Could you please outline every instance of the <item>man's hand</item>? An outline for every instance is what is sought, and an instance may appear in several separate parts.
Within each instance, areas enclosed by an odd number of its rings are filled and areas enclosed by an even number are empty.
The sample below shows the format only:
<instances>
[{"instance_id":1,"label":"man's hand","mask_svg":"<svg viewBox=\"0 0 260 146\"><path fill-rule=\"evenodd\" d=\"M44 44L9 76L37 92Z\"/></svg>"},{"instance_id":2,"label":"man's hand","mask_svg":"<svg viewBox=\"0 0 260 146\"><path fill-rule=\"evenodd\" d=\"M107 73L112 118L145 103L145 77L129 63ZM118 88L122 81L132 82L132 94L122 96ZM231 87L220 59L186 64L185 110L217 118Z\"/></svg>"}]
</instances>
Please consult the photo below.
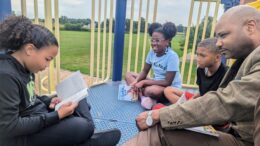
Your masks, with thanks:
<instances>
[{"instance_id":1,"label":"man's hand","mask_svg":"<svg viewBox=\"0 0 260 146\"><path fill-rule=\"evenodd\" d=\"M50 109L54 109L57 104L61 102L61 99L57 97L54 98L53 97L49 106Z\"/></svg>"},{"instance_id":2,"label":"man's hand","mask_svg":"<svg viewBox=\"0 0 260 146\"><path fill-rule=\"evenodd\" d=\"M141 113L137 116L136 121L137 125L140 130L144 130L148 128L149 128L146 123L147 115L148 117L148 112L143 112ZM153 124L151 125L154 125L158 123L159 121L159 110L153 110L152 114Z\"/></svg>"},{"instance_id":3,"label":"man's hand","mask_svg":"<svg viewBox=\"0 0 260 146\"><path fill-rule=\"evenodd\" d=\"M73 114L73 113L75 109L78 105L78 103L74 102L69 102L64 104L59 108L58 113L59 119L62 119L72 114Z\"/></svg>"}]
</instances>

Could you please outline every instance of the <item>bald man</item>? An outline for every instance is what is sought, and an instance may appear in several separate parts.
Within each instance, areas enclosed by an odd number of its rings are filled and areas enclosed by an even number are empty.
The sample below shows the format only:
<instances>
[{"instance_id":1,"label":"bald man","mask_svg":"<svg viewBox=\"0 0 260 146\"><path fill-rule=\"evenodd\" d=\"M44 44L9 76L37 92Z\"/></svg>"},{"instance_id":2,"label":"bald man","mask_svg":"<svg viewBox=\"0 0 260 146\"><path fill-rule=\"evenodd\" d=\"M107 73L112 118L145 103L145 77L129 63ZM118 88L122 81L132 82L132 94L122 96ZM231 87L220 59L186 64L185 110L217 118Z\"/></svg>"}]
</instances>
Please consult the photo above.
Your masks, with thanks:
<instances>
[{"instance_id":1,"label":"bald man","mask_svg":"<svg viewBox=\"0 0 260 146\"><path fill-rule=\"evenodd\" d=\"M157 110L140 113L136 119L137 125L141 131L133 138L124 144L126 146L158 146L162 145L181 146L247 146L254 145L253 135L254 131L254 111L258 98L259 100L260 84L260 12L249 6L238 6L230 9L221 17L216 26L215 31L218 46L222 54L226 57L236 59L236 61L228 71L222 81L218 90L216 91L209 92L203 96L180 105L176 104ZM225 132L218 131L219 137L215 137L188 131L180 129L205 125L222 124L226 122L231 122L229 129Z\"/></svg>"}]
</instances>

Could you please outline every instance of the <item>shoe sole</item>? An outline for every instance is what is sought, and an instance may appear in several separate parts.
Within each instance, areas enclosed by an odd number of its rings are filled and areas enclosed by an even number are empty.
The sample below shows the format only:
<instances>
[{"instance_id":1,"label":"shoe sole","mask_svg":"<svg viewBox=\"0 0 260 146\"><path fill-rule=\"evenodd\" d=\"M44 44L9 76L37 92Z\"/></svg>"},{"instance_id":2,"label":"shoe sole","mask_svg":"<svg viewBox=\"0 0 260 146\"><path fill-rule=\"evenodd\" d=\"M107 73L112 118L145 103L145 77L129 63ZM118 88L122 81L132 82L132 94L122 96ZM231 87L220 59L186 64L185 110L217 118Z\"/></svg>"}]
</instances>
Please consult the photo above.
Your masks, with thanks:
<instances>
[{"instance_id":1,"label":"shoe sole","mask_svg":"<svg viewBox=\"0 0 260 146\"><path fill-rule=\"evenodd\" d=\"M121 133L120 130L116 129L111 129L103 131L102 131L95 133L91 139L87 142L87 146L115 146L119 141L121 137Z\"/></svg>"}]
</instances>

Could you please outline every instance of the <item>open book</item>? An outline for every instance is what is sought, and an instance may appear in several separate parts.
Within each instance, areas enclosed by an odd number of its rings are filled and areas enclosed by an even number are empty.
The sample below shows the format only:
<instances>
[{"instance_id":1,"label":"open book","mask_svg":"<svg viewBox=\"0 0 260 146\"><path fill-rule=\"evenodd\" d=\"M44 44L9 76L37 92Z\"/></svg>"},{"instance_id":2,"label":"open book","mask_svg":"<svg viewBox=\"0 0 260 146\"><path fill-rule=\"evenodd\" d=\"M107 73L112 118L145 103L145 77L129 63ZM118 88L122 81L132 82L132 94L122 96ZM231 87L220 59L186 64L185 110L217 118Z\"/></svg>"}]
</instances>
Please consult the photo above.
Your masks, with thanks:
<instances>
[{"instance_id":1,"label":"open book","mask_svg":"<svg viewBox=\"0 0 260 146\"><path fill-rule=\"evenodd\" d=\"M136 101L138 97L136 96L138 95L134 93L132 88L130 88L132 87L125 84L121 84L119 85L118 96L118 100L131 101Z\"/></svg>"},{"instance_id":2,"label":"open book","mask_svg":"<svg viewBox=\"0 0 260 146\"><path fill-rule=\"evenodd\" d=\"M184 129L188 130L204 134L213 136L218 137L219 135L215 129L211 126L210 125L208 126L202 126L198 127L186 128Z\"/></svg>"},{"instance_id":3,"label":"open book","mask_svg":"<svg viewBox=\"0 0 260 146\"><path fill-rule=\"evenodd\" d=\"M189 128L184 128L187 130L200 133L212 136L218 137L219 135L215 129L210 125L206 126L202 126ZM187 101L188 100L185 95L184 93L178 100L176 104L181 104Z\"/></svg>"},{"instance_id":4,"label":"open book","mask_svg":"<svg viewBox=\"0 0 260 146\"><path fill-rule=\"evenodd\" d=\"M60 103L55 106L55 110L57 110L65 103L70 102L68 101L74 102L78 102L88 96L88 88L83 77L80 72L81 71L77 71L59 83L56 87L57 96L62 100Z\"/></svg>"}]
</instances>

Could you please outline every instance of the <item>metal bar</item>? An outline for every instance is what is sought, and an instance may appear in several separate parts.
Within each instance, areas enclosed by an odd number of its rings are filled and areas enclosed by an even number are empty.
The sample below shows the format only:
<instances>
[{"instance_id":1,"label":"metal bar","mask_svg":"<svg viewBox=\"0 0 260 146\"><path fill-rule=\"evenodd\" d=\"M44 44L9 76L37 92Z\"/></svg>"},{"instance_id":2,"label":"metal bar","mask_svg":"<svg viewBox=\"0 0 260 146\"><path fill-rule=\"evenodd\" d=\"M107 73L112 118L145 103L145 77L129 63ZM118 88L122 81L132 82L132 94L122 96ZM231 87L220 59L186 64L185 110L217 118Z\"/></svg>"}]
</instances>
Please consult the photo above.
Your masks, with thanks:
<instances>
[{"instance_id":1,"label":"metal bar","mask_svg":"<svg viewBox=\"0 0 260 146\"><path fill-rule=\"evenodd\" d=\"M111 62L112 58L111 60L112 46L112 31L113 27L112 29L113 25L113 7L114 5L113 0L110 0L110 12L109 27L109 40L108 49L107 68L108 72L107 70L107 76L105 80L108 80L110 78L111 72Z\"/></svg>"},{"instance_id":2,"label":"metal bar","mask_svg":"<svg viewBox=\"0 0 260 146\"><path fill-rule=\"evenodd\" d=\"M52 11L51 0L45 0L45 6L44 4L45 10L45 27L49 29L52 33L53 30L52 29L52 17L51 13ZM55 85L54 78L54 61L51 61L50 65L48 69L48 91L50 95L53 92L51 91L55 91L55 87L54 83Z\"/></svg>"},{"instance_id":3,"label":"metal bar","mask_svg":"<svg viewBox=\"0 0 260 146\"><path fill-rule=\"evenodd\" d=\"M92 0L92 8L91 23L91 40L90 55L90 76L93 77L94 73L94 56L95 40L95 0ZM93 84L92 80L91 79L91 84Z\"/></svg>"},{"instance_id":4,"label":"metal bar","mask_svg":"<svg viewBox=\"0 0 260 146\"><path fill-rule=\"evenodd\" d=\"M26 4L26 0L21 0L21 11L23 16L27 16L27 11Z\"/></svg>"},{"instance_id":5,"label":"metal bar","mask_svg":"<svg viewBox=\"0 0 260 146\"><path fill-rule=\"evenodd\" d=\"M134 72L137 72L138 59L139 57L138 58L139 54L138 56L139 52L139 48L140 38L140 33L141 19L142 5L142 0L140 0L139 3L139 11L138 22L137 37L136 44L136 48L135 52L136 50L135 59L135 67Z\"/></svg>"},{"instance_id":6,"label":"metal bar","mask_svg":"<svg viewBox=\"0 0 260 146\"><path fill-rule=\"evenodd\" d=\"M101 39L101 32L100 27L101 29L101 22L100 24L101 20L101 0L98 0L98 31L97 46L97 56L96 60L97 58L97 63L96 76L97 78L95 79L99 79L100 60L100 53Z\"/></svg>"},{"instance_id":7,"label":"metal bar","mask_svg":"<svg viewBox=\"0 0 260 146\"><path fill-rule=\"evenodd\" d=\"M38 0L34 0L34 22L35 24L39 24L39 20L38 11Z\"/></svg>"},{"instance_id":8,"label":"metal bar","mask_svg":"<svg viewBox=\"0 0 260 146\"><path fill-rule=\"evenodd\" d=\"M147 0L147 5L146 16L145 29L143 43L143 50L142 54L143 52L142 57L142 68L144 66L146 51L147 40L147 36L148 24L149 14L150 0Z\"/></svg>"},{"instance_id":9,"label":"metal bar","mask_svg":"<svg viewBox=\"0 0 260 146\"><path fill-rule=\"evenodd\" d=\"M193 65L194 59L195 49L197 40L199 27L201 12L202 6L202 2L200 1L199 9L197 18L197 22L194 36L192 51L190 61L189 67L188 78L187 84L190 84L191 76Z\"/></svg>"},{"instance_id":10,"label":"metal bar","mask_svg":"<svg viewBox=\"0 0 260 146\"><path fill-rule=\"evenodd\" d=\"M60 42L60 34L59 19L59 0L55 0L54 2L54 6L55 10L54 11L55 15L54 13L55 17L55 34L56 38L58 41L59 44ZM58 84L60 81L60 47L58 50L58 53L55 59L56 59L56 77L57 79L56 80Z\"/></svg>"},{"instance_id":11,"label":"metal bar","mask_svg":"<svg viewBox=\"0 0 260 146\"><path fill-rule=\"evenodd\" d=\"M215 10L212 24L211 32L210 37L214 37L214 34L216 22L218 14L219 7L220 3L220 0L217 0L217 2L215 6Z\"/></svg>"},{"instance_id":12,"label":"metal bar","mask_svg":"<svg viewBox=\"0 0 260 146\"><path fill-rule=\"evenodd\" d=\"M132 45L133 31L133 22L134 10L134 6L135 0L132 0L131 3L131 8L130 23L129 38L128 54L127 71L128 73L130 70L131 61L132 49Z\"/></svg>"},{"instance_id":13,"label":"metal bar","mask_svg":"<svg viewBox=\"0 0 260 146\"><path fill-rule=\"evenodd\" d=\"M153 22L156 22L157 13L158 5L158 0L155 0L154 3L154 9L153 13L154 11L153 16Z\"/></svg>"},{"instance_id":14,"label":"metal bar","mask_svg":"<svg viewBox=\"0 0 260 146\"><path fill-rule=\"evenodd\" d=\"M106 24L107 20L107 0L105 0L104 5L104 14L103 29L103 44L102 59L102 80L104 80L105 72L105 65L106 49L106 42L107 44L106 37L107 33L106 32L107 28L106 27L107 22Z\"/></svg>"},{"instance_id":15,"label":"metal bar","mask_svg":"<svg viewBox=\"0 0 260 146\"><path fill-rule=\"evenodd\" d=\"M200 40L204 40L206 35L208 20L208 18L210 6L210 0L208 0L206 13L204 23L203 31L202 35L202 39Z\"/></svg>"},{"instance_id":16,"label":"metal bar","mask_svg":"<svg viewBox=\"0 0 260 146\"><path fill-rule=\"evenodd\" d=\"M113 74L112 81L121 81L122 77L123 56L124 46L124 32L125 28L126 10L126 0L117 0L116 3L116 12L115 23L114 42L114 49L113 70Z\"/></svg>"},{"instance_id":17,"label":"metal bar","mask_svg":"<svg viewBox=\"0 0 260 146\"><path fill-rule=\"evenodd\" d=\"M201 40L204 40L206 35L207 28L208 22L208 18L210 6L210 0L208 0L207 4L207 8L204 22L203 26L204 24L203 29L202 36ZM197 75L194 80L193 85L196 85L197 77Z\"/></svg>"},{"instance_id":18,"label":"metal bar","mask_svg":"<svg viewBox=\"0 0 260 146\"><path fill-rule=\"evenodd\" d=\"M187 29L186 34L185 43L184 47L182 60L181 73L182 80L183 82L184 74L184 73L186 62L187 53L189 40L190 32L192 18L194 5L194 0L192 0L191 3L189 17Z\"/></svg>"}]
</instances>

